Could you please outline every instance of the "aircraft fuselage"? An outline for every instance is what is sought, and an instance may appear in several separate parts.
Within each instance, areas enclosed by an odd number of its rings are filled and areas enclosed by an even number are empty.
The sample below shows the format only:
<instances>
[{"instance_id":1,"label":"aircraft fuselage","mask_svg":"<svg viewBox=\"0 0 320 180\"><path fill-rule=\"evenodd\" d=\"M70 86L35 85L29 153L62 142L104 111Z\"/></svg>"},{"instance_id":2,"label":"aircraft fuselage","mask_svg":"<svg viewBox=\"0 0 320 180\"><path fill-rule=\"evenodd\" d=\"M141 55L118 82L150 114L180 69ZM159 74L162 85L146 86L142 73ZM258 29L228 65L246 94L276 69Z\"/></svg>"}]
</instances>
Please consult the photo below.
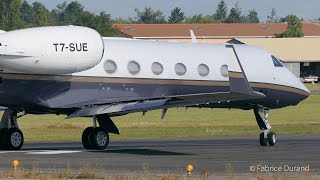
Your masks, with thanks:
<instances>
[{"instance_id":1,"label":"aircraft fuselage","mask_svg":"<svg viewBox=\"0 0 320 180\"><path fill-rule=\"evenodd\" d=\"M224 44L179 43L120 39L112 38L104 38L104 52L103 57L99 64L88 70L71 74L49 75L44 74L18 73L4 70L0 75L2 79L0 86L0 105L33 113L46 113L67 114L77 109L69 105L85 106L90 102L95 101L99 104L120 102L140 99L142 100L188 94L223 92L229 91L229 77L225 76L223 66L227 65L227 52ZM248 100L242 100L231 102L213 103L199 104L198 107L252 109L255 104L271 109L280 108L297 104L304 99L309 96L309 92L301 82L284 67L276 67L270 53L256 47L244 45L233 45L253 90L265 94L266 99ZM182 64L185 68L175 69L177 64ZM208 69L199 69L199 65L205 65ZM116 66L107 67L111 60ZM158 63L158 69L153 69L154 63ZM129 67L130 62L137 63Z\"/></svg>"}]
</instances>

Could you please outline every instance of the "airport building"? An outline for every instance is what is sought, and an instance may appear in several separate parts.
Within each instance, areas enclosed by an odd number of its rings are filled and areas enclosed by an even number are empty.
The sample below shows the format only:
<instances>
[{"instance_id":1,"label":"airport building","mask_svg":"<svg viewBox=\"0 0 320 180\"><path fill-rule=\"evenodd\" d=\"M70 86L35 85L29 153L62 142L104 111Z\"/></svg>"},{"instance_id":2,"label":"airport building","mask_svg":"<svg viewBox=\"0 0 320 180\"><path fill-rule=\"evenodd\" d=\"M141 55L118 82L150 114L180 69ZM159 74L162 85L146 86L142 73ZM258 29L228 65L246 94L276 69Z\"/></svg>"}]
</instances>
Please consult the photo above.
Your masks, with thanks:
<instances>
[{"instance_id":1,"label":"airport building","mask_svg":"<svg viewBox=\"0 0 320 180\"><path fill-rule=\"evenodd\" d=\"M275 55L284 62L284 65L294 73L297 77L320 76L320 24L308 23L303 24L304 38L274 38L276 33L277 34L284 32L287 27L287 23L259 24L222 24L216 23L218 24L118 24L114 25L118 31L118 35L122 37L138 39L181 42L191 42L190 31L192 29L197 38L198 42L207 43L224 43L228 42L233 43L241 43L258 46L264 48Z\"/></svg>"}]
</instances>

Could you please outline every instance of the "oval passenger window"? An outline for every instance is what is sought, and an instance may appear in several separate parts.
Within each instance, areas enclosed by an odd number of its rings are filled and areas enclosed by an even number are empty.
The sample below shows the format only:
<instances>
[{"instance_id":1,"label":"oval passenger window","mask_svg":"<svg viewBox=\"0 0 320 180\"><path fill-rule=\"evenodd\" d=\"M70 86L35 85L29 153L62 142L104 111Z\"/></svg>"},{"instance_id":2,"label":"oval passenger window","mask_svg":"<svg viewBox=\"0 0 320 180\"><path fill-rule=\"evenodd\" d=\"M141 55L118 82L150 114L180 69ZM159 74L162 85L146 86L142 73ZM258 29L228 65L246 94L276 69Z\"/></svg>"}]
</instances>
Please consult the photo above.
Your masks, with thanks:
<instances>
[{"instance_id":1,"label":"oval passenger window","mask_svg":"<svg viewBox=\"0 0 320 180\"><path fill-rule=\"evenodd\" d=\"M228 66L229 65L222 65L220 69L220 72L223 77L229 77Z\"/></svg>"},{"instance_id":2,"label":"oval passenger window","mask_svg":"<svg viewBox=\"0 0 320 180\"><path fill-rule=\"evenodd\" d=\"M163 64L161 64L158 62L154 62L152 65L151 70L152 68L152 72L156 75L158 75L162 74L162 73L164 69L162 65Z\"/></svg>"},{"instance_id":3,"label":"oval passenger window","mask_svg":"<svg viewBox=\"0 0 320 180\"><path fill-rule=\"evenodd\" d=\"M106 60L108 61L105 61L104 65L104 69L107 73L111 73L110 74L115 72L117 68L117 66L115 62L111 60Z\"/></svg>"},{"instance_id":4,"label":"oval passenger window","mask_svg":"<svg viewBox=\"0 0 320 180\"><path fill-rule=\"evenodd\" d=\"M140 65L135 61L130 61L128 64L128 71L132 74L138 74L136 73L140 72Z\"/></svg>"},{"instance_id":5,"label":"oval passenger window","mask_svg":"<svg viewBox=\"0 0 320 180\"><path fill-rule=\"evenodd\" d=\"M210 71L208 66L204 64L200 64L198 67L198 72L200 76L204 77L208 75Z\"/></svg>"},{"instance_id":6,"label":"oval passenger window","mask_svg":"<svg viewBox=\"0 0 320 180\"><path fill-rule=\"evenodd\" d=\"M175 71L177 75L182 76L186 74L187 70L186 66L185 65L181 63L177 63L175 66Z\"/></svg>"}]
</instances>

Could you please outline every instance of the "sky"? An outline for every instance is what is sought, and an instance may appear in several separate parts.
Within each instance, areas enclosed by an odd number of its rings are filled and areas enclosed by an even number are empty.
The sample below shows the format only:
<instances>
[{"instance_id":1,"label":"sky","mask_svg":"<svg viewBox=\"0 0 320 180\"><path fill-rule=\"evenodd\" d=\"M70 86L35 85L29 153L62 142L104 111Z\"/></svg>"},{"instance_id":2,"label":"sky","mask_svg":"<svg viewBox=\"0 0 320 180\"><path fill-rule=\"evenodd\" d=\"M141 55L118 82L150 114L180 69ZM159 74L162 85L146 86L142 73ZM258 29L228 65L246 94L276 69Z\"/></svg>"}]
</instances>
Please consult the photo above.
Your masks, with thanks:
<instances>
[{"instance_id":1,"label":"sky","mask_svg":"<svg viewBox=\"0 0 320 180\"><path fill-rule=\"evenodd\" d=\"M154 9L160 9L168 17L172 9L176 7L180 7L184 11L186 16L192 16L196 14L213 15L220 0L77 0L82 4L83 4L86 10L97 13L104 11L112 15L113 18L121 17L124 18L133 17L136 15L133 9L137 8L141 10L148 6ZM243 13L247 13L251 9L255 9L259 14L259 19L266 22L266 18L270 13L272 8L275 8L279 17L283 17L289 14L294 14L307 20L313 20L320 17L320 13L319 9L320 5L320 0L287 0L225 0L226 3L229 9L233 7L238 1ZM56 5L65 1L70 2L76 0L26 0L30 3L37 1L42 3L50 10L56 7Z\"/></svg>"}]
</instances>

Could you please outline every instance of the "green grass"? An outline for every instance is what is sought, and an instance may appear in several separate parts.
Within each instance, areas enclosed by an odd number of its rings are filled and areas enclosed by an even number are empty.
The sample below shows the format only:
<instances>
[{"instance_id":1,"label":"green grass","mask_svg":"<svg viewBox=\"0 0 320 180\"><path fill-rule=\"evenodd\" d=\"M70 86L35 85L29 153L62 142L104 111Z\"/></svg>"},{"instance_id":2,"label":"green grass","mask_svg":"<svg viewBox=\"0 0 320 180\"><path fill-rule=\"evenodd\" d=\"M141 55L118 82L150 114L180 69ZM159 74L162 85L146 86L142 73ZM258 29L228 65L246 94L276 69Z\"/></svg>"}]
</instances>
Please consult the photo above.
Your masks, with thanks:
<instances>
[{"instance_id":1,"label":"green grass","mask_svg":"<svg viewBox=\"0 0 320 180\"><path fill-rule=\"evenodd\" d=\"M306 87L311 91L309 92L316 93L320 93L320 83L315 84L307 83L309 84L305 83Z\"/></svg>"},{"instance_id":2,"label":"green grass","mask_svg":"<svg viewBox=\"0 0 320 180\"><path fill-rule=\"evenodd\" d=\"M257 135L260 131L257 125L252 111L217 109L189 109L186 113L183 108L174 108L168 110L167 115L164 120L160 120L161 111L155 111L149 112L143 117L141 112L125 116L113 118L115 123L121 131L121 135L112 135L112 139L148 138L183 137L216 136L226 136ZM65 116L47 115L28 115L18 119L20 127L24 133L26 141L80 141L81 135L84 129L92 124L91 118L83 118L64 120ZM320 115L319 111L320 105L320 95L314 95L296 106L271 111L269 117L274 131L280 134L320 134Z\"/></svg>"}]
</instances>

